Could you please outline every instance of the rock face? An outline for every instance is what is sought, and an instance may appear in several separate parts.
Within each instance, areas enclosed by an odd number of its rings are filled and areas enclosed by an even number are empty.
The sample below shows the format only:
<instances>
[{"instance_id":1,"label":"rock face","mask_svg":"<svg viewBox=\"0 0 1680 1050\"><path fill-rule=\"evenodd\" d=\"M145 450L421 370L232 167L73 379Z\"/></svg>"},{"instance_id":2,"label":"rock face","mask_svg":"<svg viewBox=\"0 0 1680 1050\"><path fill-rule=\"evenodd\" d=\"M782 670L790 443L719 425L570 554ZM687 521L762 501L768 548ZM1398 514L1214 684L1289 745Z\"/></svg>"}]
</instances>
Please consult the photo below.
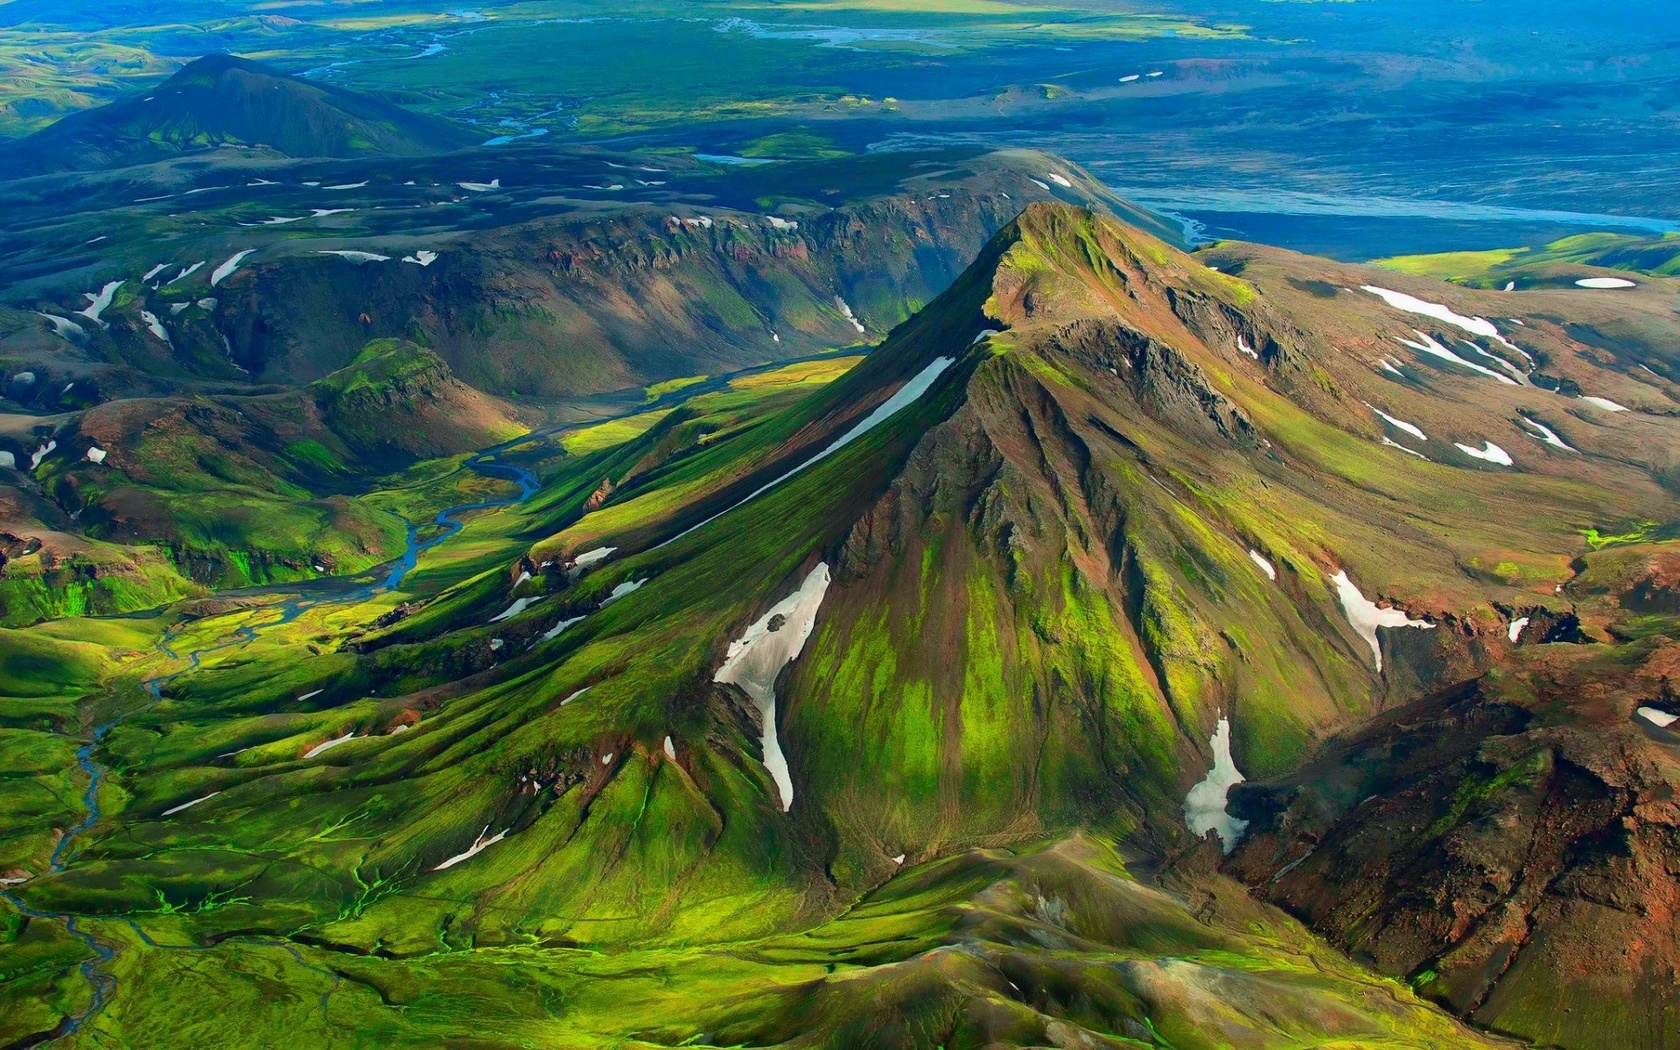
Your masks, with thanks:
<instances>
[{"instance_id":1,"label":"rock face","mask_svg":"<svg viewBox=\"0 0 1680 1050\"><path fill-rule=\"evenodd\" d=\"M1550 1045L1651 1050L1672 1047L1680 1014L1680 935L1674 922L1680 911L1680 736L1634 713L1642 705L1677 711L1680 645L1664 641L1627 654L1595 651L1601 647L1554 645L1530 650L1514 672L1465 684L1393 713L1344 741L1288 783L1239 787L1234 808L1254 823L1228 869L1355 956L1411 981L1420 993L1481 1024Z\"/></svg>"}]
</instances>

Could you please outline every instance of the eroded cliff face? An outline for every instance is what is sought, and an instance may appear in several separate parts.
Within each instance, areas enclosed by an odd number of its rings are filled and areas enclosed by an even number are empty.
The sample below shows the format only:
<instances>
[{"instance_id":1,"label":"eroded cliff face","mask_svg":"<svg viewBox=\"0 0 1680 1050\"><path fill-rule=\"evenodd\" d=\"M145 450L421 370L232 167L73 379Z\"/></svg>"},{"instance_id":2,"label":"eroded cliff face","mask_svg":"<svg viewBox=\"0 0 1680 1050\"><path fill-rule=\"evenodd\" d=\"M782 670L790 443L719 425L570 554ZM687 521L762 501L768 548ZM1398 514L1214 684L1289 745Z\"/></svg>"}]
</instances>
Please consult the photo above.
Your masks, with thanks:
<instances>
[{"instance_id":1,"label":"eroded cliff face","mask_svg":"<svg viewBox=\"0 0 1680 1050\"><path fill-rule=\"evenodd\" d=\"M1228 867L1265 898L1289 910L1348 951L1476 1022L1544 1043L1576 1047L1664 1048L1674 1045L1680 953L1675 917L1680 904L1680 736L1657 724L1679 710L1680 644L1654 639L1624 648L1544 643L1520 648L1510 667L1395 711L1282 784L1238 788L1234 809L1252 821L1249 837Z\"/></svg>"}]
</instances>

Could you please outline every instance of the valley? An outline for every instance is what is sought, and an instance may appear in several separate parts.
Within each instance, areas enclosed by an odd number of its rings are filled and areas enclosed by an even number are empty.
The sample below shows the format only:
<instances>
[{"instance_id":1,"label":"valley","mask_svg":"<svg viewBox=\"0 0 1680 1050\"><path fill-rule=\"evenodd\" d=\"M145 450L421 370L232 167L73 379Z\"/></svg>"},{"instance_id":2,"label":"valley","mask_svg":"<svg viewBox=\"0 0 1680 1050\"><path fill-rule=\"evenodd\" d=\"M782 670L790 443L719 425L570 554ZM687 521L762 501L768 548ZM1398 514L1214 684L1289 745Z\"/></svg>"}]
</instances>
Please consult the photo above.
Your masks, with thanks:
<instances>
[{"instance_id":1,"label":"valley","mask_svg":"<svg viewBox=\"0 0 1680 1050\"><path fill-rule=\"evenodd\" d=\"M1147 7L984 0L819 4L499 2L477 9L191 0L171 11L13 0L0 16L0 456L0 1047L667 1047L1676 1050L1680 898L1680 284L1669 182L1670 32L1643 0L1590 19L1549 0L1514 16L1496 6L1163 1Z\"/></svg>"}]
</instances>

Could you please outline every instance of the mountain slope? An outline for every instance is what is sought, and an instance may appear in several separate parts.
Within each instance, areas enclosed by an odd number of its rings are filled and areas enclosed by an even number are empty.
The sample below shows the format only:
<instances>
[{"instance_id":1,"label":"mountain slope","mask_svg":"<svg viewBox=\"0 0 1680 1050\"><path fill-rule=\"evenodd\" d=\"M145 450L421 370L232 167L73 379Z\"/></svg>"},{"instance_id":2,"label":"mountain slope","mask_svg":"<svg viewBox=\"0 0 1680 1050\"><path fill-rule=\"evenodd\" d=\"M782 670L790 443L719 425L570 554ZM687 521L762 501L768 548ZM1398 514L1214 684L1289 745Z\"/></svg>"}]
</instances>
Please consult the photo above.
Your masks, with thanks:
<instances>
[{"instance_id":1,"label":"mountain slope","mask_svg":"<svg viewBox=\"0 0 1680 1050\"><path fill-rule=\"evenodd\" d=\"M11 178L149 163L174 156L226 146L269 150L286 157L407 156L458 149L475 141L473 136L449 125L330 85L308 82L254 61L218 53L192 61L159 86L91 110L73 113L29 137L8 144L0 163L0 177Z\"/></svg>"},{"instance_id":2,"label":"mountain slope","mask_svg":"<svg viewBox=\"0 0 1680 1050\"><path fill-rule=\"evenodd\" d=\"M1108 216L1038 203L1004 226L960 278L841 377L804 396L813 363L796 364L558 441L542 435L494 454L538 479L530 498L487 509L392 589L335 597L323 588L162 612L98 694L120 713L94 749L122 796L73 838L67 865L48 863L73 810L45 809L9 854L22 905L113 944L121 996L90 1015L91 1031L163 1031L171 1014L158 965L182 972L202 948L242 975L283 966L314 1024L388 1028L394 1041L448 1041L467 1024L509 1044L572 1004L566 1040L915 1046L971 1035L1009 1045L1074 1044L1128 1046L1167 1030L1172 1045L1475 1044L1397 986L1369 983L1262 911L1207 941L1229 883L1167 881L1194 902L1185 913L1159 897L1127 913L1115 843L1148 858L1216 848L1197 836L1237 830L1221 807L1186 805L1211 766L1282 778L1339 731L1519 660L1517 620L1610 634L1568 590L1589 547L1680 516L1669 480L1677 426L1662 354L1615 356L1574 341L1562 318L1597 324L1609 310L1674 328L1657 288L1616 301L1562 293L1483 299L1430 281L1380 288L1377 272L1238 245L1192 258ZM675 1004L672 1022L576 993L604 973L633 982L652 972ZM541 982L499 1026L428 1006L465 980L499 1002L511 982ZM711 983L728 960L768 967L737 978L776 995L774 1010ZM1280 969L1307 974L1338 1005L1279 987ZM897 908L925 887L941 906Z\"/></svg>"}]
</instances>

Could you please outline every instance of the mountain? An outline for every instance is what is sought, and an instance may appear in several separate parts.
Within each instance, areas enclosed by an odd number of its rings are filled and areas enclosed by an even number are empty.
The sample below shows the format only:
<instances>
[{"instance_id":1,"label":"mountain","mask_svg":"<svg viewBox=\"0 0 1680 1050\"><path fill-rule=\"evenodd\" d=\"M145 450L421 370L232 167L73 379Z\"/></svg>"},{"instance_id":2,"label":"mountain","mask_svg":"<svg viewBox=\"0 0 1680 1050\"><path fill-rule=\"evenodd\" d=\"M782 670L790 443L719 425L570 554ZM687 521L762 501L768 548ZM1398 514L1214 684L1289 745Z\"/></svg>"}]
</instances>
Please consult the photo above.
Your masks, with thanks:
<instances>
[{"instance_id":1,"label":"mountain","mask_svg":"<svg viewBox=\"0 0 1680 1050\"><path fill-rule=\"evenodd\" d=\"M35 803L0 846L15 910L6 937L41 963L6 993L16 1039L56 1029L207 1046L349 1026L389 1046L540 1041L569 1045L1119 1046L1496 1045L1244 893L1216 868L1264 883L1301 849L1247 801L1228 811L1223 788L1241 776L1287 786L1393 711L1430 710L1468 681L1556 721L1575 704L1629 740L1630 697L1655 686L1660 665L1629 673L1668 644L1671 568L1659 558L1680 510L1674 486L1676 332L1669 287L1486 293L1244 244L1188 255L1109 214L1039 202L1005 224L956 280L855 363L822 356L731 378L575 431L535 433L476 458L477 467L532 481L499 500L413 490L426 463L380 491L470 518L390 587L305 586L181 603L146 618L46 625L29 633L30 658L1 665L49 724L73 725L91 696L108 712L81 765L38 761ZM1667 804L1673 742L1654 737L1637 779L1615 787L1615 749L1574 751L1608 787L1577 813L1562 805L1585 777L1527 796L1578 822L1509 869L1544 881L1576 831L1613 858L1616 805ZM1540 737L1466 767L1448 749L1418 768L1420 789L1464 800L1472 831L1497 845L1523 836L1475 822L1484 801L1522 790ZM1666 912L1631 908L1580 920L1600 936L1667 944ZM1673 885L1663 811L1644 815L1636 862L1662 902ZM1417 990L1471 1016L1477 955ZM1520 718L1499 714L1446 734L1453 749L1526 731ZM1390 849L1430 848L1402 783ZM1338 850L1350 870L1322 883L1381 886L1380 854ZM1528 649L1583 677L1528 696ZM31 726L7 747L73 751L75 740ZM1594 1018L1636 1044L1649 1014ZM1523 1006L1579 1044L1550 1001ZM1310 896L1278 901L1320 927ZM103 778L85 811L78 769ZM398 377L425 360L397 358L377 371ZM1254 840L1226 863L1247 813ZM1622 672L1645 682L1603 700Z\"/></svg>"},{"instance_id":2,"label":"mountain","mask_svg":"<svg viewBox=\"0 0 1680 1050\"><path fill-rule=\"evenodd\" d=\"M10 324L0 315L0 359L54 380L35 389L48 398L70 381L118 396L183 381L304 384L347 364L371 338L407 338L434 349L465 382L500 395L574 398L789 359L877 338L950 285L990 237L1031 200L1068 200L1157 225L1067 162L1033 151L942 150L769 165L744 173L691 157L546 149L535 153L307 164L221 164L209 172L158 166L144 189L96 183L59 201L17 193L16 210L0 209L19 268L6 295L25 312ZM76 224L63 251L42 246L39 225L50 217L53 230ZM99 324L80 323L77 312L117 281Z\"/></svg>"},{"instance_id":3,"label":"mountain","mask_svg":"<svg viewBox=\"0 0 1680 1050\"><path fill-rule=\"evenodd\" d=\"M13 443L12 462L22 462L43 449L37 465L19 484L5 527L28 557L9 561L0 580L0 622L22 623L84 612L119 612L198 592L203 585L225 588L365 570L401 554L406 540L402 502L370 495L383 475L397 475L418 461L457 455L516 437L525 431L510 406L458 382L434 353L389 339L369 344L352 364L298 391L265 394L123 399L32 428L29 448ZM155 567L150 573L101 569L102 562L125 563L118 551ZM159 593L158 550L166 554L168 588Z\"/></svg>"},{"instance_id":4,"label":"mountain","mask_svg":"<svg viewBox=\"0 0 1680 1050\"><path fill-rule=\"evenodd\" d=\"M255 61L218 53L190 62L157 87L90 110L71 113L43 130L8 144L0 161L0 177L12 178L152 163L169 157L230 147L289 157L409 156L457 149L477 141L473 135L451 125L334 86L304 80Z\"/></svg>"}]
</instances>

